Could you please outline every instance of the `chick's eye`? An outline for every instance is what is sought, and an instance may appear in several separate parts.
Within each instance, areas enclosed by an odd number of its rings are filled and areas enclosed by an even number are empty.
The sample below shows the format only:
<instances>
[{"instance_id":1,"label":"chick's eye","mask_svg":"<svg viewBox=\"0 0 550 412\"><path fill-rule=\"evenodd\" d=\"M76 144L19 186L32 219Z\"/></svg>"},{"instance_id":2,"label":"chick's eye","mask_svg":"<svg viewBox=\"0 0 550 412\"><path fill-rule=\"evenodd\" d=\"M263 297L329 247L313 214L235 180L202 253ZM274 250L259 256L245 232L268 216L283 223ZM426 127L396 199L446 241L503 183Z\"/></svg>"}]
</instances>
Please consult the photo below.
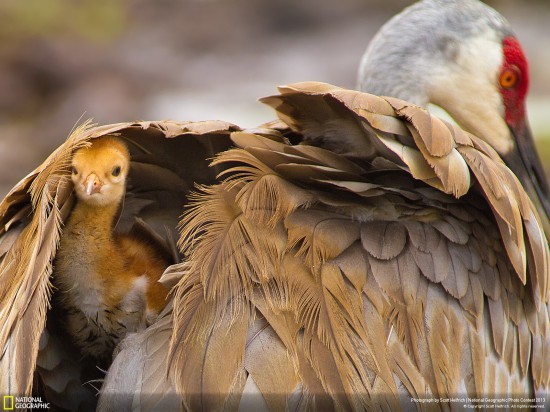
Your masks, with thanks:
<instances>
[{"instance_id":1,"label":"chick's eye","mask_svg":"<svg viewBox=\"0 0 550 412\"><path fill-rule=\"evenodd\" d=\"M516 70L510 68L502 71L499 81L502 88L509 89L515 86L518 80L518 74Z\"/></svg>"},{"instance_id":2,"label":"chick's eye","mask_svg":"<svg viewBox=\"0 0 550 412\"><path fill-rule=\"evenodd\" d=\"M72 174L74 175L78 175L78 173L77 169L73 166L71 170Z\"/></svg>"},{"instance_id":3,"label":"chick's eye","mask_svg":"<svg viewBox=\"0 0 550 412\"><path fill-rule=\"evenodd\" d=\"M112 171L112 175L116 177L117 176L119 175L121 171L121 167L119 166L115 166L117 167L114 167Z\"/></svg>"}]
</instances>

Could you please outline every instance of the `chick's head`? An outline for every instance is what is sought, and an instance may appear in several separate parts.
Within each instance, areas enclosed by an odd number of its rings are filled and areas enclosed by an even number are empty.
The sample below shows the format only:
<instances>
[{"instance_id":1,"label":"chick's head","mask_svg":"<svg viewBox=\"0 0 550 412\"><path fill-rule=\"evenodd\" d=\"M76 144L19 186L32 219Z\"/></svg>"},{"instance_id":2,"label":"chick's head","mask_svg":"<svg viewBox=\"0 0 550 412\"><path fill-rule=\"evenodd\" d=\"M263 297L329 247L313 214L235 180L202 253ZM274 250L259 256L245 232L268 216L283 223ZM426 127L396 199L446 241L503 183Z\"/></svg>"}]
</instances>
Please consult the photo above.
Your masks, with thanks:
<instances>
[{"instance_id":1,"label":"chick's head","mask_svg":"<svg viewBox=\"0 0 550 412\"><path fill-rule=\"evenodd\" d=\"M77 197L81 201L94 206L118 205L125 193L126 179L129 171L130 159L128 150L123 142L115 137L108 136L92 140L91 146L79 149L75 152L72 162L72 179Z\"/></svg>"}]
</instances>

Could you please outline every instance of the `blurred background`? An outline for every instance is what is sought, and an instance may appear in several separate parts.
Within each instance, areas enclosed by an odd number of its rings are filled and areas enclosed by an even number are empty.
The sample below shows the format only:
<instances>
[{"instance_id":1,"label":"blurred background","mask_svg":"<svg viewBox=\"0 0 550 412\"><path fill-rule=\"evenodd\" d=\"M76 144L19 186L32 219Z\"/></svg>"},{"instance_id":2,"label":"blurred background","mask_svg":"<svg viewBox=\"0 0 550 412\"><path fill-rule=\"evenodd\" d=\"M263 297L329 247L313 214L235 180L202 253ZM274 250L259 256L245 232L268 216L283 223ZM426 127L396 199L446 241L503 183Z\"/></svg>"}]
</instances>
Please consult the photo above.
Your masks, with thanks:
<instances>
[{"instance_id":1,"label":"blurred background","mask_svg":"<svg viewBox=\"0 0 550 412\"><path fill-rule=\"evenodd\" d=\"M397 0L340 0L336 1L300 0L117 0L1 0L0 5L0 199L25 175L41 163L54 148L61 144L75 125L90 117L100 124L137 120L196 120L221 119L249 128L274 118L273 113L255 100L260 97L274 93L276 85L307 80L322 81L353 89L360 58L369 40L384 22L413 1ZM493 0L487 2L500 11L512 23L529 59L532 83L528 106L529 116L546 164L550 162L550 0Z\"/></svg>"}]
</instances>

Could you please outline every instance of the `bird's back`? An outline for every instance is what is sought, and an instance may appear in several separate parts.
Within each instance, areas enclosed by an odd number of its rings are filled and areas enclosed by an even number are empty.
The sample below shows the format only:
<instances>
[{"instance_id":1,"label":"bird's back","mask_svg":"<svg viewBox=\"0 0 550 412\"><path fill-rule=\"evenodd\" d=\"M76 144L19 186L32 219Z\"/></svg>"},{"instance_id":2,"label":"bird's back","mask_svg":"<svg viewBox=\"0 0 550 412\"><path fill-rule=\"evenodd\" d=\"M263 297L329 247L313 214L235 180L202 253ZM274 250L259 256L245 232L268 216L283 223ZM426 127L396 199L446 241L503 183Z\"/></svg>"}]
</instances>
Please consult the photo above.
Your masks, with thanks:
<instances>
[{"instance_id":1,"label":"bird's back","mask_svg":"<svg viewBox=\"0 0 550 412\"><path fill-rule=\"evenodd\" d=\"M534 209L516 179L490 147L468 133L432 117L419 108L395 99L383 99L322 84L307 83L282 87L280 95L267 99L288 126L287 136L317 137L314 141L323 142L323 131L361 137L374 149L367 162L350 159L319 148L285 143L285 137L268 130L233 134L233 140L239 148L221 155L215 163L238 162L229 181L207 189L183 222L182 241L189 253L190 272L176 289L171 359L175 383L191 408L218 408L231 399L222 394L237 393L275 409L298 403L312 407L391 410L411 407L412 398L424 403L430 399L450 399L476 406L481 398L530 397L549 385L547 348L550 343L548 327L548 247ZM222 355L218 348L230 347L234 349L223 376L210 373ZM195 393L219 392L219 397L197 397ZM247 330L243 325L255 319L258 324ZM527 267L520 256L531 256ZM450 400L437 407L454 407ZM267 357L278 358L276 367ZM230 360L244 357L244 364Z\"/></svg>"}]
</instances>

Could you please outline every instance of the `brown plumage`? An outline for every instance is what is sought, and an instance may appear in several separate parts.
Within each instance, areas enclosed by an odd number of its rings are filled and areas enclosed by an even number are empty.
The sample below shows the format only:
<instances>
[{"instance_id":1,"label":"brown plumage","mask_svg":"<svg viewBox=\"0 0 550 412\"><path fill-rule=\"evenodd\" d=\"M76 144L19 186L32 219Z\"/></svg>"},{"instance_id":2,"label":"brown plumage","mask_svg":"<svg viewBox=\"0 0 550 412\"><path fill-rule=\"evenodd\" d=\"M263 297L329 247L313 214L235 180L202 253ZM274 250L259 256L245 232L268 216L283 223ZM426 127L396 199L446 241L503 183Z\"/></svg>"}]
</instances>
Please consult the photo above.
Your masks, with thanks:
<instances>
[{"instance_id":1,"label":"brown plumage","mask_svg":"<svg viewBox=\"0 0 550 412\"><path fill-rule=\"evenodd\" d=\"M145 239L131 234L117 234L114 230L126 187L126 181L130 166L130 155L124 143L116 137L104 137L93 141L89 147L80 148L73 156L71 167L76 196L76 204L64 228L56 258L53 278L66 318L63 323L74 341L84 355L90 356L109 363L114 347L129 333L142 329L153 322L166 303L167 289L157 281L171 262L164 258L161 252Z\"/></svg>"},{"instance_id":2,"label":"brown plumage","mask_svg":"<svg viewBox=\"0 0 550 412\"><path fill-rule=\"evenodd\" d=\"M513 141L500 105L497 86L500 67L477 79L496 98L484 100L494 112L473 111L493 122L478 124L459 110L459 120L470 120L482 134L476 137L412 104L314 82L281 87L279 94L262 100L275 109L280 120L251 131L217 123L116 125L76 132L74 138L10 194L0 206L0 252L7 251L0 267L0 324L0 386L11 393L30 392L35 359L38 378L33 390L43 385L48 398L67 402L79 370L62 370L57 340L50 322L56 314L49 311L48 325L38 346L49 298L48 279L60 229L71 209L67 167L81 142L119 132L129 143L135 173L125 205L119 226L128 226L136 214L157 228L173 223L184 209L179 247L187 259L168 268L160 281L174 288L173 298L151 326L120 341L100 392L99 410L338 410L463 409L463 403L481 404L475 399L534 398L550 388L549 251L543 228L550 228L544 182L530 160L529 141ZM523 151L522 163L535 179L520 181L487 142L492 142L513 168L515 149ZM221 173L217 181L205 171L204 159L229 147L228 133L235 147L216 156L211 169ZM202 183L190 208L181 208L192 181ZM505 113L521 114L523 101L507 99ZM516 116L515 129L528 137L525 119ZM460 102L468 93L450 94L450 102ZM501 21L492 13L482 25ZM144 152L149 163L146 168L137 158ZM181 186L174 203L165 202ZM457 2L453 5L479 5L476 1ZM422 2L439 7L437 0ZM23 269L19 261L32 262Z\"/></svg>"},{"instance_id":3,"label":"brown plumage","mask_svg":"<svg viewBox=\"0 0 550 412\"><path fill-rule=\"evenodd\" d=\"M204 189L183 221L181 243L189 255L190 268L178 285L174 305L174 332L168 358L175 385L189 409L221 409L239 395L277 411L285 405L294 410L317 408L391 410L410 407L411 398L472 398L532 397L550 387L550 338L548 297L549 251L538 213L516 178L487 144L470 134L432 116L420 108L395 99L377 97L318 83L303 83L280 88L281 94L262 100L273 107L288 127L234 133L231 138L237 147L217 157L215 164L235 164L224 183ZM314 137L321 140L325 132L334 140L359 142L372 154L354 162L321 148L290 145L285 138ZM233 347L231 360L222 348ZM226 365L221 376L216 364ZM275 356L280 362L269 362L269 356ZM195 396L197 392L219 396Z\"/></svg>"},{"instance_id":4,"label":"brown plumage","mask_svg":"<svg viewBox=\"0 0 550 412\"><path fill-rule=\"evenodd\" d=\"M59 291L52 287L52 266L59 243L76 203L71 176L71 169L74 153L88 146L98 138L115 135L126 144L131 156L129 172L123 204L114 232L115 236L126 233L147 234L152 243L171 245L178 235L176 227L186 201L186 196L195 181L205 184L213 182L220 168L209 168L207 159L229 147L229 133L238 127L225 122L165 122L125 123L96 127L86 124L76 129L66 141L34 171L13 188L0 205L0 392L16 395L37 393L56 407L72 410L94 409L97 402L97 389L101 386L102 374L98 375L97 362L83 362L81 353L64 331L64 311L59 302ZM171 259L176 261L180 258L174 249ZM171 312L166 308L163 312L163 320ZM157 368L165 373L160 363L155 363ZM156 383L163 382L157 376Z\"/></svg>"},{"instance_id":5,"label":"brown plumage","mask_svg":"<svg viewBox=\"0 0 550 412\"><path fill-rule=\"evenodd\" d=\"M188 261L171 266L161 281L176 286L175 297L150 327L121 341L105 380L99 402L101 410L123 410L138 405L144 410L262 408L274 410L410 408L410 397L497 397L513 395L528 397L550 385L548 299L549 252L537 211L512 173L485 142L406 103L316 83L304 83L281 88L281 94L263 100L276 108L281 121L243 132L232 126L213 123L116 125L76 132L60 151L17 187L1 205L4 255L0 280L8 285L1 300L2 324L4 354L0 365L13 379L0 382L14 393L30 386L36 358L20 357L16 347L29 347L25 353L38 353L38 381L47 387L48 398L66 402L75 391L74 372L60 371L59 364L78 366L78 362L51 362L59 342L46 333L38 352L38 332L25 332L35 318L37 331L42 330L48 297L48 259L53 258L61 220L67 221L71 207L68 171L73 152L93 138L120 132L133 150L131 171L140 172L139 153L145 153L150 164L172 167L168 158L186 156L189 147L220 151L229 146L228 133L236 147L215 159L212 171L227 170L224 182L204 188L181 224L180 247L188 253ZM326 134L332 138L353 138L371 152L365 159L354 159L317 147L287 143ZM144 172L131 178L123 210L134 209L129 203L141 204L137 196L156 197ZM175 176L194 173L208 183L206 164L192 164L197 169L178 170ZM154 224L159 214L146 205L136 213ZM12 292L18 288L30 294L30 285L44 285L32 298ZM23 268L16 263L21 255L31 264ZM131 221L123 212L119 225L128 226ZM434 149L430 143L436 135L443 142ZM28 310L9 311L29 302ZM32 181L33 204L26 192ZM163 179L176 178L163 169ZM190 187L180 182L183 194Z\"/></svg>"}]
</instances>

